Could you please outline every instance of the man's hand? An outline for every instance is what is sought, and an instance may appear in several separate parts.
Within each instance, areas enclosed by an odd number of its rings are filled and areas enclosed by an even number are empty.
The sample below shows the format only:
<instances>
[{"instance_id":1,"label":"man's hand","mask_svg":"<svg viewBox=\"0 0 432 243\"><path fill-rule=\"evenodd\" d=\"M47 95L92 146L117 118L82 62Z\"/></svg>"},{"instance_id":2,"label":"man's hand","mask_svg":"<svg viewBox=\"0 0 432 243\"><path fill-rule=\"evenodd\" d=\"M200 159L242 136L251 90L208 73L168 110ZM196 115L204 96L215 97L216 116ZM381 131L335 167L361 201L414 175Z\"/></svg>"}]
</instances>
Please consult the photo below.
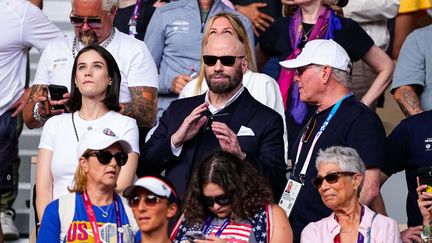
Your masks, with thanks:
<instances>
[{"instance_id":1,"label":"man's hand","mask_svg":"<svg viewBox=\"0 0 432 243\"><path fill-rule=\"evenodd\" d=\"M229 152L235 155L241 159L245 159L245 153L242 151L238 141L237 136L225 123L219 122L213 122L211 126L214 133L219 141L219 143L223 151Z\"/></svg>"},{"instance_id":2,"label":"man's hand","mask_svg":"<svg viewBox=\"0 0 432 243\"><path fill-rule=\"evenodd\" d=\"M27 100L30 94L30 90L28 87L23 94L21 96L14 104L10 109L15 109L15 110L11 116L14 117L15 117L23 110Z\"/></svg>"},{"instance_id":3,"label":"man's hand","mask_svg":"<svg viewBox=\"0 0 432 243\"><path fill-rule=\"evenodd\" d=\"M192 79L189 75L183 74L181 74L174 79L173 78L172 84L171 91L175 93L175 94L179 94L187 83L191 81Z\"/></svg>"},{"instance_id":4,"label":"man's hand","mask_svg":"<svg viewBox=\"0 0 432 243\"><path fill-rule=\"evenodd\" d=\"M179 128L171 137L171 141L176 148L180 147L186 142L193 138L198 132L200 128L204 125L208 118L206 116L202 116L203 112L207 111L208 103L203 103L194 109L184 120L182 124Z\"/></svg>"},{"instance_id":5,"label":"man's hand","mask_svg":"<svg viewBox=\"0 0 432 243\"><path fill-rule=\"evenodd\" d=\"M403 231L401 233L401 238L403 243L411 243L415 242L417 243L421 243L421 239L420 237L423 227L422 225L418 225L420 226L409 227Z\"/></svg>"},{"instance_id":6,"label":"man's hand","mask_svg":"<svg viewBox=\"0 0 432 243\"><path fill-rule=\"evenodd\" d=\"M270 25L274 20L272 17L266 14L259 11L259 8L267 7L267 3L262 2L258 2L256 3L252 3L248 5L240 6L242 5L237 5L235 6L237 11L248 17L252 24L255 36L259 36L259 30L261 31L265 31Z\"/></svg>"},{"instance_id":7,"label":"man's hand","mask_svg":"<svg viewBox=\"0 0 432 243\"><path fill-rule=\"evenodd\" d=\"M425 191L427 186L428 185L420 185L420 182L418 176L417 179L417 183L418 187L417 188L418 200L417 200L419 208L423 218L423 225L429 225L432 220L432 193L427 192Z\"/></svg>"}]
</instances>

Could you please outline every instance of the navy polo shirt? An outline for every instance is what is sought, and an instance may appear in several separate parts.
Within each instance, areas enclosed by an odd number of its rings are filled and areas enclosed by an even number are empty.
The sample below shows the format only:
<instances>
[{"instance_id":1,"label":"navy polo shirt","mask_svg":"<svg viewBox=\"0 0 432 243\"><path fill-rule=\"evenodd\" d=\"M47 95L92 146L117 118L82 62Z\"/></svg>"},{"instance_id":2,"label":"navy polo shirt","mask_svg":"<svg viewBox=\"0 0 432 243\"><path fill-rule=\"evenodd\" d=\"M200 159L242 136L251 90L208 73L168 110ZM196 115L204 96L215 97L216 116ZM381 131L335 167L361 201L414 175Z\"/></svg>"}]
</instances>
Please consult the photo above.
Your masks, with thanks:
<instances>
[{"instance_id":1,"label":"navy polo shirt","mask_svg":"<svg viewBox=\"0 0 432 243\"><path fill-rule=\"evenodd\" d=\"M392 132L387 139L387 157L383 172L389 176L395 173L405 170L408 192L406 208L408 219L408 226L413 226L422 225L422 217L417 202L418 197L416 192L417 184L416 179L417 173L417 169L423 167L428 167L432 166L432 111L425 111L425 112L409 117L401 122Z\"/></svg>"},{"instance_id":2,"label":"navy polo shirt","mask_svg":"<svg viewBox=\"0 0 432 243\"><path fill-rule=\"evenodd\" d=\"M386 137L384 128L380 119L376 113L352 96L343 101L332 119L325 130L319 138L314 148L309 166L304 181L305 183L296 201L292 212L289 219L294 232L294 242L299 242L302 230L308 223L317 221L330 215L332 211L324 205L319 194L317 189L313 186L311 180L317 176L317 170L315 166L315 160L320 149L325 149L332 146L345 146L355 148L365 163L367 168L381 168L385 159L385 147ZM333 107L330 107L314 115L310 123L313 124L313 120L316 120L311 136L303 145L299 158L299 162L294 166L291 178L299 182L299 174L302 169L304 162L315 136L318 131ZM302 132L294 145L290 158L295 160Z\"/></svg>"}]
</instances>

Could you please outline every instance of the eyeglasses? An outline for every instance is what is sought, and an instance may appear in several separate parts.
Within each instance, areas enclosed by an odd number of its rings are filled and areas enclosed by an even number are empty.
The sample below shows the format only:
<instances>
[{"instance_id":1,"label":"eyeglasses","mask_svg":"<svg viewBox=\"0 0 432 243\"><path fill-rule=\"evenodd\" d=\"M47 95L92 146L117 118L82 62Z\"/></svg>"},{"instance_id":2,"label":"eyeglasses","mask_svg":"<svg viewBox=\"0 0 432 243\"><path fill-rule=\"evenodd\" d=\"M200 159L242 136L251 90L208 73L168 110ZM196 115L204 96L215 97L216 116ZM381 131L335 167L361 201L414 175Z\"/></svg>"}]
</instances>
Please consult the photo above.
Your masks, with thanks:
<instances>
[{"instance_id":1,"label":"eyeglasses","mask_svg":"<svg viewBox=\"0 0 432 243\"><path fill-rule=\"evenodd\" d=\"M308 122L306 126L306 128L304 132L302 137L302 141L303 143L307 143L310 138L312 134L315 129L316 121L316 119L313 115Z\"/></svg>"},{"instance_id":2,"label":"eyeglasses","mask_svg":"<svg viewBox=\"0 0 432 243\"><path fill-rule=\"evenodd\" d=\"M296 71L297 76L301 77L306 70L314 67L320 67L317 65L312 64L314 65L309 65L297 68Z\"/></svg>"},{"instance_id":3,"label":"eyeglasses","mask_svg":"<svg viewBox=\"0 0 432 243\"><path fill-rule=\"evenodd\" d=\"M235 62L236 58L243 58L246 56L219 56L207 55L203 55L203 60L205 64L209 66L213 66L216 64L217 60L220 60L221 64L225 66L233 66Z\"/></svg>"},{"instance_id":4,"label":"eyeglasses","mask_svg":"<svg viewBox=\"0 0 432 243\"><path fill-rule=\"evenodd\" d=\"M318 176L313 179L312 180L313 185L317 188L319 189L321 186L324 180L331 184L337 183L340 177L345 176L351 176L357 174L354 172L332 172L323 177Z\"/></svg>"},{"instance_id":5,"label":"eyeglasses","mask_svg":"<svg viewBox=\"0 0 432 243\"><path fill-rule=\"evenodd\" d=\"M101 18L97 17L89 17L75 16L71 14L69 18L72 25L76 27L80 27L85 23L86 23L92 28L98 28L102 27L102 22Z\"/></svg>"},{"instance_id":6,"label":"eyeglasses","mask_svg":"<svg viewBox=\"0 0 432 243\"><path fill-rule=\"evenodd\" d=\"M138 207L141 201L144 200L145 203L147 207L154 207L158 204L161 199L161 198L157 196L152 194L147 194L149 195L141 196L135 196L128 198L128 202L130 207Z\"/></svg>"},{"instance_id":7,"label":"eyeglasses","mask_svg":"<svg viewBox=\"0 0 432 243\"><path fill-rule=\"evenodd\" d=\"M226 206L230 204L232 199L230 196L224 194L214 197L209 197L203 196L203 202L205 206L210 207L211 207L216 203L221 206Z\"/></svg>"},{"instance_id":8,"label":"eyeglasses","mask_svg":"<svg viewBox=\"0 0 432 243\"><path fill-rule=\"evenodd\" d=\"M83 157L96 156L98 160L101 164L105 165L109 164L112 158L114 157L116 161L118 166L122 166L125 165L128 159L128 154L123 152L118 152L114 154L111 154L111 152L104 150L99 150L92 153L89 153Z\"/></svg>"}]
</instances>

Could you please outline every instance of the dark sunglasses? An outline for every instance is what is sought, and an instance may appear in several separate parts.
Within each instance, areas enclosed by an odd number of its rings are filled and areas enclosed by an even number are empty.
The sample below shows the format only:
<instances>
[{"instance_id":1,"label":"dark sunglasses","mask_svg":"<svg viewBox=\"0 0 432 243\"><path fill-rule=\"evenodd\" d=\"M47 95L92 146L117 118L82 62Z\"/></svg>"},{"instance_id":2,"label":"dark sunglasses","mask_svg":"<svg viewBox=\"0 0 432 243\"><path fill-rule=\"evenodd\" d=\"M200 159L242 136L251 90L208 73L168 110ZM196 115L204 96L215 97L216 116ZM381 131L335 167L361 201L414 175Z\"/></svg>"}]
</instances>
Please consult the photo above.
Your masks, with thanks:
<instances>
[{"instance_id":1,"label":"dark sunglasses","mask_svg":"<svg viewBox=\"0 0 432 243\"><path fill-rule=\"evenodd\" d=\"M203 55L203 60L205 64L209 66L213 66L216 64L217 60L220 60L221 64L225 66L233 66L235 62L236 58L243 58L246 56L219 56L207 55Z\"/></svg>"},{"instance_id":2,"label":"dark sunglasses","mask_svg":"<svg viewBox=\"0 0 432 243\"><path fill-rule=\"evenodd\" d=\"M90 153L83 157L96 156L98 160L101 164L105 165L109 164L112 158L114 157L116 161L118 166L122 166L125 165L128 159L128 154L123 152L118 152L114 154L111 154L111 152L104 150L100 150Z\"/></svg>"},{"instance_id":3,"label":"dark sunglasses","mask_svg":"<svg viewBox=\"0 0 432 243\"><path fill-rule=\"evenodd\" d=\"M100 28L102 25L102 20L98 17L87 17L75 16L71 14L69 18L72 25L76 27L80 27L85 23L87 23L90 27L95 28Z\"/></svg>"},{"instance_id":4,"label":"dark sunglasses","mask_svg":"<svg viewBox=\"0 0 432 243\"><path fill-rule=\"evenodd\" d=\"M226 206L230 204L232 199L230 196L224 194L216 197L209 197L203 196L203 202L205 206L209 207L213 207L214 203L216 203L221 206Z\"/></svg>"},{"instance_id":5,"label":"dark sunglasses","mask_svg":"<svg viewBox=\"0 0 432 243\"><path fill-rule=\"evenodd\" d=\"M338 182L339 178L343 176L352 176L356 174L355 172L332 172L323 177L318 176L313 179L312 180L313 185L317 188L320 188L324 180L326 180L329 184L333 184Z\"/></svg>"},{"instance_id":6,"label":"dark sunglasses","mask_svg":"<svg viewBox=\"0 0 432 243\"><path fill-rule=\"evenodd\" d=\"M314 67L316 67L319 65L309 65L301 67L300 67L296 69L296 72L297 76L301 77L306 70Z\"/></svg>"},{"instance_id":7,"label":"dark sunglasses","mask_svg":"<svg viewBox=\"0 0 432 243\"><path fill-rule=\"evenodd\" d=\"M157 196L152 194L147 194L149 195L141 196L135 196L128 198L128 202L130 207L134 208L138 207L141 201L144 200L145 203L147 207L153 207L157 205L161 199L161 198Z\"/></svg>"}]
</instances>

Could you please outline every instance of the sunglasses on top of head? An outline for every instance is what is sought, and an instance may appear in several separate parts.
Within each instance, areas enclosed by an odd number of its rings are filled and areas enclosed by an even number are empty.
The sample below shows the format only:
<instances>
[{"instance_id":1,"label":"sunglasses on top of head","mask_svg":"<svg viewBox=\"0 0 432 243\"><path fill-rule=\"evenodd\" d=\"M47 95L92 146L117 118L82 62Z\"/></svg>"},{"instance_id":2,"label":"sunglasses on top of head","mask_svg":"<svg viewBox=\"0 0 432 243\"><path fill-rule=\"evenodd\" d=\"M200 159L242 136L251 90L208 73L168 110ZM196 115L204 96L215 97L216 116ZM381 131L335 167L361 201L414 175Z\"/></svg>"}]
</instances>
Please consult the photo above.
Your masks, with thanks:
<instances>
[{"instance_id":1,"label":"sunglasses on top of head","mask_svg":"<svg viewBox=\"0 0 432 243\"><path fill-rule=\"evenodd\" d=\"M109 164L112 158L114 157L118 166L122 166L125 165L128 159L128 154L123 152L118 152L114 154L106 150L100 150L92 152L91 152L84 156L82 157L96 156L98 160L101 164L105 165Z\"/></svg>"},{"instance_id":2,"label":"sunglasses on top of head","mask_svg":"<svg viewBox=\"0 0 432 243\"><path fill-rule=\"evenodd\" d=\"M143 199L147 207L153 207L157 205L161 199L161 198L153 194L149 194L147 195L137 196L139 195L133 196L128 198L129 206L133 208L138 206Z\"/></svg>"},{"instance_id":3,"label":"sunglasses on top of head","mask_svg":"<svg viewBox=\"0 0 432 243\"><path fill-rule=\"evenodd\" d=\"M209 207L213 207L214 203L216 203L221 206L226 206L230 204L232 199L230 196L224 194L219 196L213 197L209 197L203 196L203 199L202 199L205 206Z\"/></svg>"},{"instance_id":4,"label":"sunglasses on top of head","mask_svg":"<svg viewBox=\"0 0 432 243\"><path fill-rule=\"evenodd\" d=\"M221 64L225 66L232 66L235 64L236 58L243 58L246 56L219 56L207 55L203 55L203 63L209 66L213 66L216 64L217 60L220 60Z\"/></svg>"},{"instance_id":5,"label":"sunglasses on top of head","mask_svg":"<svg viewBox=\"0 0 432 243\"><path fill-rule=\"evenodd\" d=\"M355 172L332 172L323 177L319 176L318 176L313 179L312 180L313 185L317 188L320 188L324 180L328 183L331 184L337 183L340 177L345 176L352 176L356 174Z\"/></svg>"},{"instance_id":6,"label":"sunglasses on top of head","mask_svg":"<svg viewBox=\"0 0 432 243\"><path fill-rule=\"evenodd\" d=\"M99 28L102 26L102 22L101 18L97 17L88 17L76 16L71 14L69 18L72 25L76 27L80 27L85 23L87 23L90 27L95 28Z\"/></svg>"}]
</instances>

